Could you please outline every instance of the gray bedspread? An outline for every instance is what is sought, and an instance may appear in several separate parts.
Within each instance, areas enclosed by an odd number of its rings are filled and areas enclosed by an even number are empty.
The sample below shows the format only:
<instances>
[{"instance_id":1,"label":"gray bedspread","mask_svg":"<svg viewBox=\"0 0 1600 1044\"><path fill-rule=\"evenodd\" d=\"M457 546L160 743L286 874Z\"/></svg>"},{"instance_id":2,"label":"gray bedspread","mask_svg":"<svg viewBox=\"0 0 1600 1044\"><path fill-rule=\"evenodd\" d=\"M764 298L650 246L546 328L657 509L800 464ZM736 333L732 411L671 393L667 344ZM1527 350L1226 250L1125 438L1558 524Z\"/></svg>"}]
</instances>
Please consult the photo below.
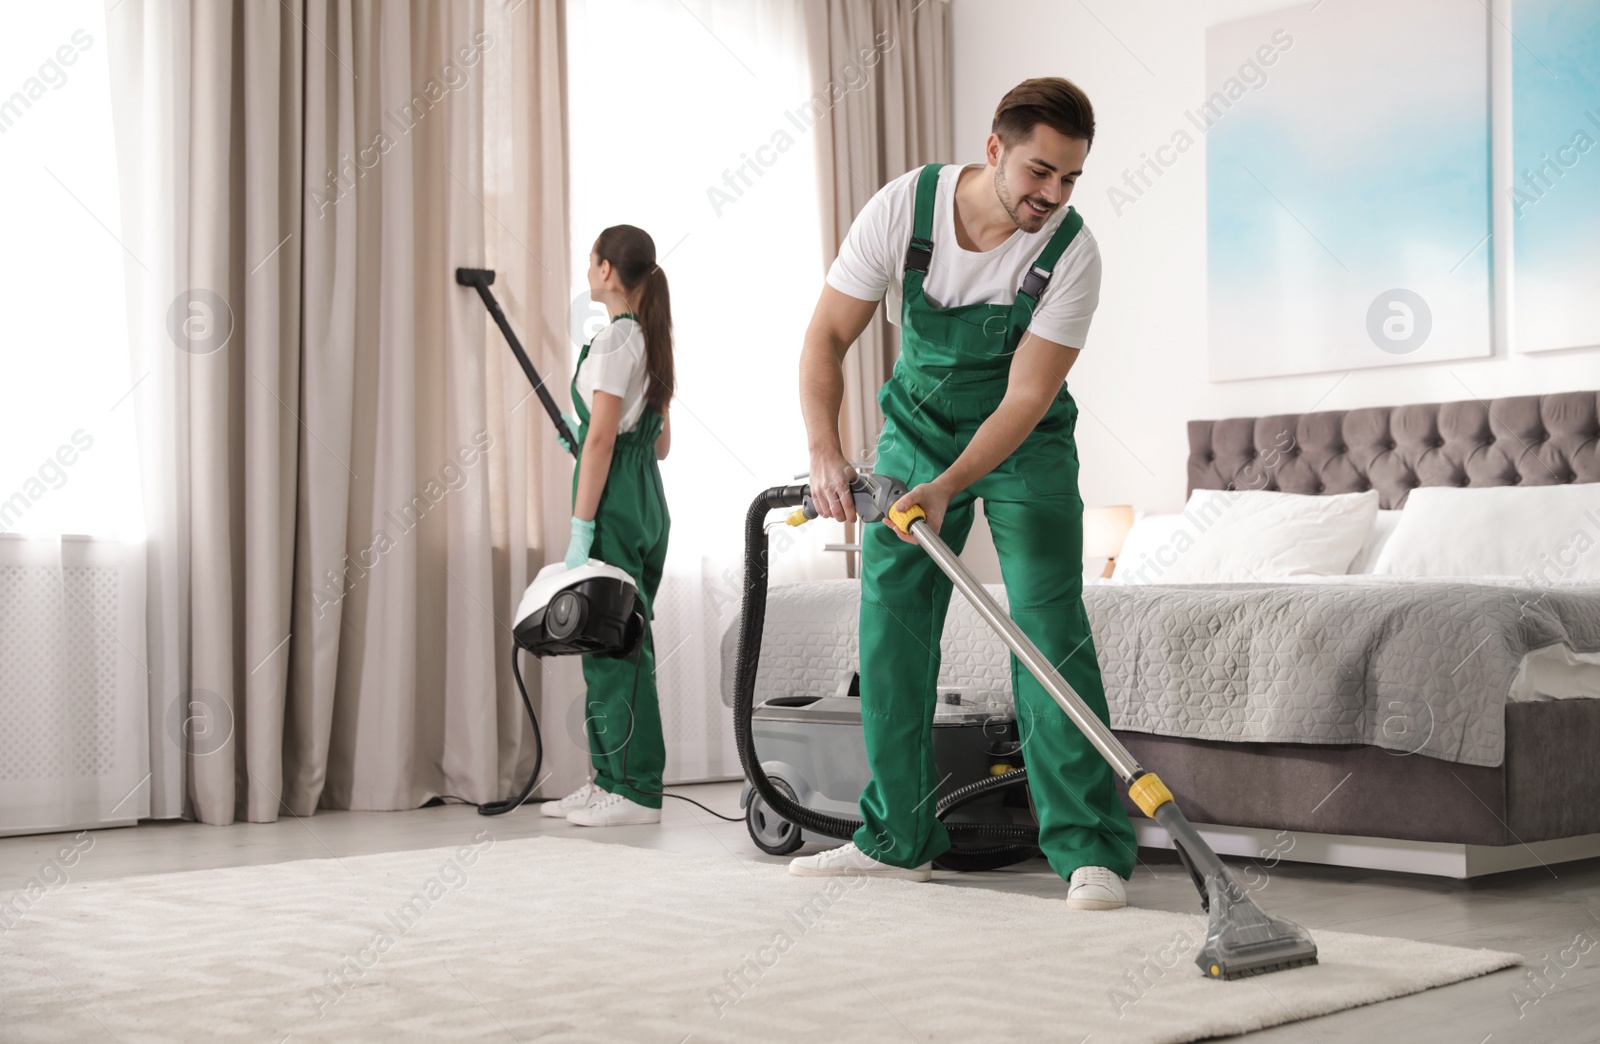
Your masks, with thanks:
<instances>
[{"instance_id":1,"label":"gray bedspread","mask_svg":"<svg viewBox=\"0 0 1600 1044\"><path fill-rule=\"evenodd\" d=\"M1419 580L1405 583L1246 584L1092 587L1085 592L1115 728L1203 739L1370 745L1484 767L1501 764L1504 746L1504 703L1525 652L1561 641L1580 651L1600 651L1600 589L1547 589Z\"/></svg>"},{"instance_id":2,"label":"gray bedspread","mask_svg":"<svg viewBox=\"0 0 1600 1044\"><path fill-rule=\"evenodd\" d=\"M1373 745L1402 754L1418 753L1468 765L1495 766L1503 760L1506 696L1526 652L1559 642L1581 652L1600 652L1600 586L1540 588L1471 582L1340 578L1341 583L1293 583L1091 586L1084 589L1114 728L1209 740ZM840 676L855 668L858 586L850 580L781 586L772 590L757 686L757 701L782 692L832 693ZM1009 691L1008 652L956 594L945 634L941 683ZM737 621L724 638L723 696L730 705ZM989 588L1004 604L1003 589Z\"/></svg>"}]
</instances>

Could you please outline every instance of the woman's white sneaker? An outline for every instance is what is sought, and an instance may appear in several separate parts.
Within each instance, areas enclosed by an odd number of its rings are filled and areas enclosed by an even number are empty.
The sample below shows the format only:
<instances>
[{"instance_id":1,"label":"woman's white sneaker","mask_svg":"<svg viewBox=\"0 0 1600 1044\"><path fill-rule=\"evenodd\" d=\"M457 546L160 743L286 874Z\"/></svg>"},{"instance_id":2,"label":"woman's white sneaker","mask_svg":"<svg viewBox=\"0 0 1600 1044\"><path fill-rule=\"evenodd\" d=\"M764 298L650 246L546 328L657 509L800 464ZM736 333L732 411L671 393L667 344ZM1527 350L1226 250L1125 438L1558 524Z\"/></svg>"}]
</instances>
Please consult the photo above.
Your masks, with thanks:
<instances>
[{"instance_id":1,"label":"woman's white sneaker","mask_svg":"<svg viewBox=\"0 0 1600 1044\"><path fill-rule=\"evenodd\" d=\"M585 807L605 792L590 781L571 794L559 800L547 801L541 804L540 809L541 814L549 817L565 819L570 812Z\"/></svg>"},{"instance_id":2,"label":"woman's white sneaker","mask_svg":"<svg viewBox=\"0 0 1600 1044\"><path fill-rule=\"evenodd\" d=\"M1070 877L1067 904L1072 909L1105 910L1126 907L1126 897L1122 877L1104 867L1087 866L1076 869Z\"/></svg>"},{"instance_id":3,"label":"woman's white sneaker","mask_svg":"<svg viewBox=\"0 0 1600 1044\"><path fill-rule=\"evenodd\" d=\"M598 797L586 806L575 809L566 816L567 821L576 825L597 827L652 824L660 823L662 810L641 805L620 794L601 791Z\"/></svg>"},{"instance_id":4,"label":"woman's white sneaker","mask_svg":"<svg viewBox=\"0 0 1600 1044\"><path fill-rule=\"evenodd\" d=\"M925 882L931 879L931 861L914 868L897 867L872 858L857 848L852 842L811 856L794 858L789 865L789 873L805 877L842 876L865 876L894 878Z\"/></svg>"}]
</instances>

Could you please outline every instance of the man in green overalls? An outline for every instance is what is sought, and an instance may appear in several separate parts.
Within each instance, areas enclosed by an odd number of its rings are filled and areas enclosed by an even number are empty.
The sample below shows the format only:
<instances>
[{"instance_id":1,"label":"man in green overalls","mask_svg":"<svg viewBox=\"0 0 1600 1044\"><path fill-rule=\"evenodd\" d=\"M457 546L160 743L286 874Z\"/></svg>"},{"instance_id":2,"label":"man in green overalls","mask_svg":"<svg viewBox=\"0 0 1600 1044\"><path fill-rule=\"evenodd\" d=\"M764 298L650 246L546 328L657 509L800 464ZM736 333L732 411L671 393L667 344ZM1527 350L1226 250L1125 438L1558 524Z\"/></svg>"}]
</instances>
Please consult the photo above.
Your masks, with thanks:
<instances>
[{"instance_id":1,"label":"man in green overalls","mask_svg":"<svg viewBox=\"0 0 1600 1044\"><path fill-rule=\"evenodd\" d=\"M881 189L857 216L830 272L801 352L801 394L811 453L810 488L820 514L845 521L856 520L847 486L853 476L838 435L843 358L887 292L891 317L898 311L902 347L891 378L877 394L885 419L873 471L908 482L898 508L919 504L943 539L959 553L980 497L998 554L1012 617L1102 720L1107 720L1106 701L1082 596L1082 513L1074 432L1077 408L1063 381L1082 346L1098 296L1100 265L1093 237L1067 202L1093 139L1093 114L1087 97L1066 79L1027 80L1002 98L986 145L986 167L932 165L912 171ZM950 848L946 831L934 814L937 775L931 739L943 625L952 589L949 579L908 535L888 522L863 528L859 690L871 779L859 801L864 825L848 845L792 861L791 872L803 875L865 874L929 880L932 860ZM1121 908L1137 845L1109 767L1032 675L1012 656L1010 678L1044 855L1068 884L1068 906L1091 909Z\"/></svg>"}]
</instances>

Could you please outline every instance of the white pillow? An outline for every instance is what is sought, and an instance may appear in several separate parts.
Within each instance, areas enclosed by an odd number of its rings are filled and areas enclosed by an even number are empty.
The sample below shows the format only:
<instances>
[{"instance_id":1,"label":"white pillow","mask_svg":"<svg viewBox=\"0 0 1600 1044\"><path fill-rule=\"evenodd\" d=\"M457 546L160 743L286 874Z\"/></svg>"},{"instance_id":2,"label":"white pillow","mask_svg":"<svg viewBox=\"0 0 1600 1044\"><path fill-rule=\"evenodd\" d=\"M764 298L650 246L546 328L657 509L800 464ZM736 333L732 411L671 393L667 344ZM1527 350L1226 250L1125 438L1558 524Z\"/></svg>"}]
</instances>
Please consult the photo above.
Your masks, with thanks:
<instances>
[{"instance_id":1,"label":"white pillow","mask_svg":"<svg viewBox=\"0 0 1600 1044\"><path fill-rule=\"evenodd\" d=\"M1345 573L1372 528L1380 497L1375 489L1360 493L1316 496L1264 491L1195 490L1181 516L1154 516L1135 524L1119 558L1113 578L1125 583L1235 582ZM1151 522L1142 534L1140 526Z\"/></svg>"},{"instance_id":2,"label":"white pillow","mask_svg":"<svg viewBox=\"0 0 1600 1044\"><path fill-rule=\"evenodd\" d=\"M1372 526L1348 570L1349 574L1371 574L1379 555L1396 528L1402 514L1401 510L1380 510L1377 513Z\"/></svg>"},{"instance_id":3,"label":"white pillow","mask_svg":"<svg viewBox=\"0 0 1600 1044\"><path fill-rule=\"evenodd\" d=\"M1414 576L1519 576L1536 585L1569 580L1600 580L1600 483L1576 483L1567 485L1486 487L1425 486L1411 489L1398 526L1378 557L1373 573Z\"/></svg>"},{"instance_id":4,"label":"white pillow","mask_svg":"<svg viewBox=\"0 0 1600 1044\"><path fill-rule=\"evenodd\" d=\"M1173 547L1175 543L1192 544L1194 531L1181 514L1153 514L1139 516L1129 530L1115 564L1112 581L1116 583L1153 583L1173 560Z\"/></svg>"}]
</instances>

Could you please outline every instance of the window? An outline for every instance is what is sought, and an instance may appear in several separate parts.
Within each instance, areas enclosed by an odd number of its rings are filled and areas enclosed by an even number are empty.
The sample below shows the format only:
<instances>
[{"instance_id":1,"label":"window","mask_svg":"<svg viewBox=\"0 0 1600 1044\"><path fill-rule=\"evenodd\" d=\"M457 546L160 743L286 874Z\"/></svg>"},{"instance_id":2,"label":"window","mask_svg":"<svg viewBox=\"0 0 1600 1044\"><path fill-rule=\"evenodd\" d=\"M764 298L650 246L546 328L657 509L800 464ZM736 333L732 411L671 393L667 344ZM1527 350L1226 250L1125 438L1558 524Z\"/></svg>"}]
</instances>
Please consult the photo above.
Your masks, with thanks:
<instances>
[{"instance_id":1,"label":"window","mask_svg":"<svg viewBox=\"0 0 1600 1044\"><path fill-rule=\"evenodd\" d=\"M139 540L144 529L134 446L134 407L129 369L123 265L137 263L122 247L104 9L100 0L65 0L8 7L5 33L0 34L0 200L5 201L4 248L0 252L0 374L0 532L45 536L66 533Z\"/></svg>"},{"instance_id":2,"label":"window","mask_svg":"<svg viewBox=\"0 0 1600 1044\"><path fill-rule=\"evenodd\" d=\"M583 328L588 252L604 227L624 223L642 227L653 237L672 295L678 394L672 406L672 449L661 469L673 520L665 576L657 598L656 649L671 781L739 774L720 693L720 640L738 616L745 510L762 489L793 482L810 464L798 396L798 359L805 330L823 285L822 238L802 2L798 0L755 4L733 0L575 0L569 5L568 68L572 250L575 327ZM843 556L823 552L824 525L773 531L773 581L846 575ZM581 340L606 320L597 307Z\"/></svg>"}]
</instances>

